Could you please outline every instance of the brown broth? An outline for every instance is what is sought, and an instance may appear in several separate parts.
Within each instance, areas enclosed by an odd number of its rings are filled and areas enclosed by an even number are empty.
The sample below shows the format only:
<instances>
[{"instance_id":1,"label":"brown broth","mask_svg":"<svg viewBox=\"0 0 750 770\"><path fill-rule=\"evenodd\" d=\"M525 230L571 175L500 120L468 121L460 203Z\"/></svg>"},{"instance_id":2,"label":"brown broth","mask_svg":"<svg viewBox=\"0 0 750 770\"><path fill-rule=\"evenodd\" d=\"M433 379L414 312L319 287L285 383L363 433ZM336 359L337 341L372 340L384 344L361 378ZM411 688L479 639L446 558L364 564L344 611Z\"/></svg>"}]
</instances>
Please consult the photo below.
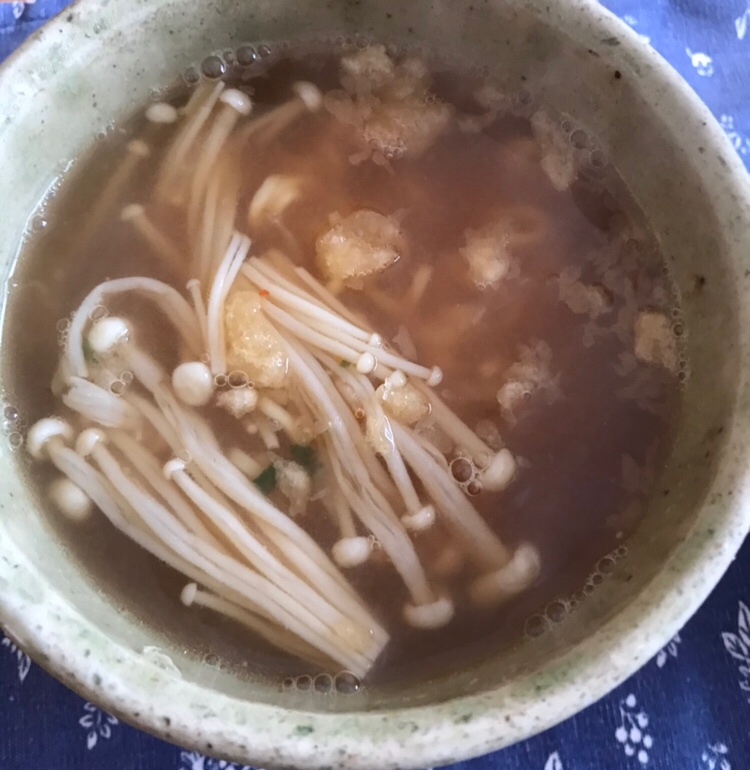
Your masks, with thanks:
<instances>
[{"instance_id":1,"label":"brown broth","mask_svg":"<svg viewBox=\"0 0 750 770\"><path fill-rule=\"evenodd\" d=\"M253 254L275 246L314 271L314 241L333 211L345 215L362 206L398 217L409 245L408 254L381 275L342 295L343 302L363 315L390 340L407 330L421 363L442 366L445 376L439 392L470 426L492 423L522 464L516 480L501 494L482 493L471 499L485 519L510 544L531 540L542 552L543 572L535 587L500 609L481 613L459 607L458 619L444 629L425 633L404 629L397 620L406 592L385 564L368 564L349 573L353 583L384 620L393 639L370 678L374 682L427 676L515 642L529 617L557 597L580 593L598 560L619 546L637 523L666 453L679 405L678 373L633 358L633 326L638 311L652 308L676 318L674 289L646 220L613 168L600 162L593 140L566 118L567 135L577 132L579 176L568 191L555 191L539 163L525 99L517 99L480 133L465 133L454 127L418 158L396 159L385 165L350 160L358 149L346 127L324 112L293 127L265 153L242 158L246 192L251 193L270 172L304 175L307 193L286 220L287 234L270 227L255 237ZM66 318L93 286L106 278L147 274L183 287L185 280L166 271L117 213L126 203L146 201L171 130L154 140L154 153L136 174L89 243L81 247L79 235L102 188L120 162L127 141L145 130L140 116L112 132L78 162L40 213L48 226L29 235L12 277L3 340L6 402L18 410L21 428L56 410L49 386L58 357L57 321ZM52 473L17 454L37 501L66 547L100 588L126 610L196 655L214 655L229 666L282 678L312 669L262 645L245 630L208 612L182 608L177 597L185 580L120 535L102 516L84 525L67 524L47 501L45 491ZM495 287L478 289L469 278L461 252L467 232L520 208L541 212L546 229L535 242L512 248L513 271ZM283 57L265 68L232 75L242 87L252 87L257 109L283 102L294 80L308 79L325 89L337 87L337 68L332 54ZM495 394L523 348L543 343L548 349L552 385L529 392L510 420L503 417ZM146 309L129 302L119 310L133 318L155 354L166 364L173 360L174 334ZM560 299L562 286L576 281L601 287L612 307L596 319L574 312ZM436 95L467 113L481 110L468 96L478 83L467 75L438 71L435 78ZM403 298L418 269L428 264L435 271L421 302L415 307ZM335 534L320 511L310 511L304 525L321 543L330 544ZM183 225L164 216L159 221L177 243L185 243ZM185 88L171 91L175 105L186 101Z\"/></svg>"}]
</instances>

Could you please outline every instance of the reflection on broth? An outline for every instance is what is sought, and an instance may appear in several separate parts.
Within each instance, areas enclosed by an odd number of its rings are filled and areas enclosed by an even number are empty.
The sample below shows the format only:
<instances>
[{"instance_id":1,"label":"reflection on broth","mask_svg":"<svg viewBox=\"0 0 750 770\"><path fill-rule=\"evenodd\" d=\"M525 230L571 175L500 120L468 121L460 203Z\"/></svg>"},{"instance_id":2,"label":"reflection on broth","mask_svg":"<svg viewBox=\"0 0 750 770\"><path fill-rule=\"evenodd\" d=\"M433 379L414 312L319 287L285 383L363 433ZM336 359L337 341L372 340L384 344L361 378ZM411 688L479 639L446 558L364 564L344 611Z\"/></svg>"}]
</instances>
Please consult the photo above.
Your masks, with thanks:
<instances>
[{"instance_id":1,"label":"reflection on broth","mask_svg":"<svg viewBox=\"0 0 750 770\"><path fill-rule=\"evenodd\" d=\"M646 505L668 444L685 370L676 297L655 241L617 174L581 126L533 107L527 94L503 94L484 80L375 45L339 54L288 50L260 61L242 48L231 68L217 56L203 62L203 73L108 137L72 172L35 222L13 278L5 336L6 424L34 491L71 551L116 601L188 648L278 679L283 688L348 693L367 683L443 671L557 622L610 572Z\"/></svg>"}]
</instances>

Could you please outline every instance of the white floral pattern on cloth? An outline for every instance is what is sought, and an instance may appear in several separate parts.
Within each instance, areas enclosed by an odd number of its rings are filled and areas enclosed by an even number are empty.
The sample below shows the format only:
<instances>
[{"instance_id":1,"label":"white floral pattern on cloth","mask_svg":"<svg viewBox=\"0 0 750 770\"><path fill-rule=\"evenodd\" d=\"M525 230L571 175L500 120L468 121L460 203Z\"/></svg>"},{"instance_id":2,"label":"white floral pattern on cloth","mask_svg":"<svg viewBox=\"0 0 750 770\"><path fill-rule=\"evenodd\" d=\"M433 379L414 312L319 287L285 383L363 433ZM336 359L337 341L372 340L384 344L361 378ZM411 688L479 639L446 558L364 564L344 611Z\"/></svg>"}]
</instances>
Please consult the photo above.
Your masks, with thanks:
<instances>
[{"instance_id":1,"label":"white floral pattern on cloth","mask_svg":"<svg viewBox=\"0 0 750 770\"><path fill-rule=\"evenodd\" d=\"M686 47L685 51L698 75L704 77L711 77L714 73L714 67L713 58L707 54L702 52L694 52L688 47Z\"/></svg>"},{"instance_id":2,"label":"white floral pattern on cloth","mask_svg":"<svg viewBox=\"0 0 750 770\"><path fill-rule=\"evenodd\" d=\"M738 610L737 633L731 632L722 632L722 637L726 651L739 663L738 669L740 674L739 686L741 690L748 694L748 702L750 702L750 608L740 600Z\"/></svg>"},{"instance_id":3,"label":"white floral pattern on cloth","mask_svg":"<svg viewBox=\"0 0 750 770\"><path fill-rule=\"evenodd\" d=\"M639 22L637 18L631 14L627 14L622 18L628 25L634 29L638 26ZM642 34L638 32L639 37L646 43L650 43L651 39L648 35Z\"/></svg>"},{"instance_id":4,"label":"white floral pattern on cloth","mask_svg":"<svg viewBox=\"0 0 750 770\"><path fill-rule=\"evenodd\" d=\"M548 758L544 766L544 770L565 770L562 761L560 757L559 752L555 751Z\"/></svg>"},{"instance_id":5,"label":"white floral pattern on cloth","mask_svg":"<svg viewBox=\"0 0 750 770\"><path fill-rule=\"evenodd\" d=\"M681 638L678 632L670 641L656 656L655 661L658 668L664 668L670 657L676 659L679 654L679 646L681 643Z\"/></svg>"},{"instance_id":6,"label":"white floral pattern on cloth","mask_svg":"<svg viewBox=\"0 0 750 770\"><path fill-rule=\"evenodd\" d=\"M180 754L180 763L177 770L254 770L250 767L237 765L223 760L214 759L192 751L182 751Z\"/></svg>"},{"instance_id":7,"label":"white floral pattern on cloth","mask_svg":"<svg viewBox=\"0 0 750 770\"><path fill-rule=\"evenodd\" d=\"M708 770L732 770L732 766L727 757L728 753L728 747L721 742L716 744L709 744L706 749L701 755L702 767Z\"/></svg>"},{"instance_id":8,"label":"white floral pattern on cloth","mask_svg":"<svg viewBox=\"0 0 750 770\"><path fill-rule=\"evenodd\" d=\"M10 654L16 656L18 678L21 683L23 683L31 668L31 661L28 655L6 636L3 636L1 643L3 647L7 648Z\"/></svg>"},{"instance_id":9,"label":"white floral pattern on cloth","mask_svg":"<svg viewBox=\"0 0 750 770\"><path fill-rule=\"evenodd\" d=\"M645 731L649 724L649 718L645 711L639 710L636 696L632 693L619 703L619 708L621 721L615 732L615 738L623 747L624 752L627 757L636 757L638 762L642 765L647 765L650 760L649 752L652 748L654 742L652 736Z\"/></svg>"},{"instance_id":10,"label":"white floral pattern on cloth","mask_svg":"<svg viewBox=\"0 0 750 770\"><path fill-rule=\"evenodd\" d=\"M109 739L112 735L112 727L118 725L119 721L115 717L108 714L89 702L85 702L83 708L85 713L78 721L80 726L84 728L87 732L86 741L87 749L92 750L97 744L100 739Z\"/></svg>"},{"instance_id":11,"label":"white floral pattern on cloth","mask_svg":"<svg viewBox=\"0 0 750 770\"><path fill-rule=\"evenodd\" d=\"M720 116L720 123L736 151L742 156L746 156L750 155L750 137L744 136L737 130L734 117L724 114Z\"/></svg>"},{"instance_id":12,"label":"white floral pattern on cloth","mask_svg":"<svg viewBox=\"0 0 750 770\"><path fill-rule=\"evenodd\" d=\"M735 27L738 40L744 40L750 27L750 0L748 0L748 7L740 16L735 19Z\"/></svg>"}]
</instances>

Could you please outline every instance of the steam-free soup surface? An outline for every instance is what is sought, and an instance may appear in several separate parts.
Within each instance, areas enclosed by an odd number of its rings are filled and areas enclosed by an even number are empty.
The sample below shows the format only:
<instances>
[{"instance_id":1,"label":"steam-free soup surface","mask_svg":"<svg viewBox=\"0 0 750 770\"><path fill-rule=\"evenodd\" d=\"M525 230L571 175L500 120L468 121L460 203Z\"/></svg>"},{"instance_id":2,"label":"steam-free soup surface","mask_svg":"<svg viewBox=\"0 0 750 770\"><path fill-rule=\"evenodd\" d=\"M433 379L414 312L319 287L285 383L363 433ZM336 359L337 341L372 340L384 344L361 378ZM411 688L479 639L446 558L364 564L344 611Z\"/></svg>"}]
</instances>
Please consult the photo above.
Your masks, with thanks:
<instances>
[{"instance_id":1,"label":"steam-free soup surface","mask_svg":"<svg viewBox=\"0 0 750 770\"><path fill-rule=\"evenodd\" d=\"M404 525L434 596L450 596L454 617L438 628L416 628L403 618L410 593L385 548L354 514L357 535L370 538L366 562L340 570L389 639L364 679L376 683L445 672L541 629L545 606L559 598L554 619L583 600L624 552L623 543L642 514L667 449L684 371L678 337L682 333L674 290L647 222L592 136L570 118L547 113L526 94L502 93L480 78L402 55L388 58L381 48L338 53L278 49L262 60L244 47L226 69L224 82L252 99L251 115L240 115L204 171L226 198L229 224L251 239L247 254L283 271L301 265L368 329L381 335L390 353L443 375L438 384L408 373L408 379L437 395L493 453L508 449L516 470L502 490L482 481L487 458L475 458L445 432L431 406L413 422L380 392L384 413L432 446L447 477L509 553L528 543L539 561L524 589L488 606L471 598L480 570L436 507L436 523L422 531ZM206 97L219 81L202 76L199 83L172 88L164 106L115 128L76 164L30 221L30 234L12 277L3 341L8 429L19 433L48 415L64 415L79 432L94 423L63 405L51 387L68 339L69 316L98 283L120 277L147 276L169 284L190 301L187 281L201 277L207 307L211 298L197 267L211 194L191 198L224 103L213 106L207 122L165 184L171 148L192 115L180 112L197 90ZM134 543L98 511L83 521L70 521L49 496L60 469L32 461L21 448L17 457L51 526L96 584L123 608L194 653L279 679L347 668L292 656L220 612L179 602L188 578ZM277 419L233 414L224 401L190 409L209 424L224 451L239 448L254 461L247 480L286 516L313 538L327 557L343 535L331 495L337 481L327 461L329 426L321 417L305 435L288 435ZM127 318L132 339L169 373L191 357L180 334L142 293L129 292L102 300L92 317ZM255 391L292 412L299 392L291 358L281 363L281 387L265 363L244 370ZM320 110L303 109L279 129L255 132L248 128L281 105L295 104L295 83L310 82L324 95ZM232 358L241 291L273 303L274 295L241 275L225 302L226 374L244 371ZM149 394L126 365L117 385L105 385L118 398ZM175 454L147 430L133 435L165 464ZM284 486L284 472L301 470L306 486L296 504ZM368 368L328 351L344 372L328 371L331 382ZM407 461L407 473L421 504L431 501L428 488ZM353 399L346 402L369 442L368 421ZM235 512L242 507L219 492L216 498ZM314 347L283 327L306 350ZM378 372L363 372L379 388ZM126 476L147 487L131 468ZM255 195L266 184L267 201ZM232 390L221 380L217 393Z\"/></svg>"}]
</instances>

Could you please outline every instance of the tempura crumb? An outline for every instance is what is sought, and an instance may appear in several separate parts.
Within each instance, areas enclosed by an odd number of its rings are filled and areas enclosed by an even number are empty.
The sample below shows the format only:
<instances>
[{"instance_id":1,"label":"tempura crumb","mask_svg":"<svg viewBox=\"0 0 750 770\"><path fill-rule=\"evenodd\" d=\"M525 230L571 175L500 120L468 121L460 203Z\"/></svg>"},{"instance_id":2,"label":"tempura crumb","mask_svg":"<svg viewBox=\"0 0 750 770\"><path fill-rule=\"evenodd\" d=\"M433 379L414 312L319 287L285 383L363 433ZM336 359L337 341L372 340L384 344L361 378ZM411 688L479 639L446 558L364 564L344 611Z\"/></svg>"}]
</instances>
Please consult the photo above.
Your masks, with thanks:
<instances>
[{"instance_id":1,"label":"tempura crumb","mask_svg":"<svg viewBox=\"0 0 750 770\"><path fill-rule=\"evenodd\" d=\"M452 108L439 100L430 92L427 68L419 59L408 59L399 64L395 64L382 45L376 45L342 59L342 90L329 92L324 99L326 109L338 119L354 128L374 159L384 162L407 154L415 156L424 152L447 127L452 114Z\"/></svg>"},{"instance_id":2,"label":"tempura crumb","mask_svg":"<svg viewBox=\"0 0 750 770\"><path fill-rule=\"evenodd\" d=\"M272 326L263 313L259 295L251 290L231 293L225 305L225 326L227 353L227 359L231 368L243 371L256 386L268 388L281 388L286 386L288 363L287 358Z\"/></svg>"},{"instance_id":3,"label":"tempura crumb","mask_svg":"<svg viewBox=\"0 0 750 770\"><path fill-rule=\"evenodd\" d=\"M572 312L581 315L587 315L594 319L609 311L612 306L612 300L608 291L601 285L588 285L579 280L580 270L567 268L561 272L558 281L558 288L560 300L565 303Z\"/></svg>"},{"instance_id":4,"label":"tempura crumb","mask_svg":"<svg viewBox=\"0 0 750 770\"><path fill-rule=\"evenodd\" d=\"M530 346L521 348L520 359L507 370L505 382L497 392L497 398L503 418L512 424L516 422L517 418L516 412L524 400L528 398L536 391L544 391L551 402L559 395L557 380L551 373L551 350L548 344L542 341L538 341Z\"/></svg>"},{"instance_id":5,"label":"tempura crumb","mask_svg":"<svg viewBox=\"0 0 750 770\"><path fill-rule=\"evenodd\" d=\"M512 265L512 261L508 248L508 233L507 229L497 225L493 225L477 230L466 230L465 235L466 245L458 251L468 262L470 279L479 288L493 287L509 275Z\"/></svg>"},{"instance_id":6,"label":"tempura crumb","mask_svg":"<svg viewBox=\"0 0 750 770\"><path fill-rule=\"evenodd\" d=\"M670 319L659 311L647 310L639 313L635 321L634 333L635 337L634 351L637 358L644 362L663 366L672 373L676 372L678 367L678 358L677 341L672 331Z\"/></svg>"},{"instance_id":7,"label":"tempura crumb","mask_svg":"<svg viewBox=\"0 0 750 770\"><path fill-rule=\"evenodd\" d=\"M329 281L343 284L384 270L399 259L404 249L404 241L398 224L391 218L370 209L361 209L345 218L334 221L333 226L319 237L316 243L316 251L319 264L323 273Z\"/></svg>"},{"instance_id":8,"label":"tempura crumb","mask_svg":"<svg viewBox=\"0 0 750 770\"><path fill-rule=\"evenodd\" d=\"M559 191L566 191L576 179L577 173L574 150L562 131L557 121L552 119L542 112L538 110L531 119L531 124L534 135L542 150L541 166L555 189Z\"/></svg>"}]
</instances>

